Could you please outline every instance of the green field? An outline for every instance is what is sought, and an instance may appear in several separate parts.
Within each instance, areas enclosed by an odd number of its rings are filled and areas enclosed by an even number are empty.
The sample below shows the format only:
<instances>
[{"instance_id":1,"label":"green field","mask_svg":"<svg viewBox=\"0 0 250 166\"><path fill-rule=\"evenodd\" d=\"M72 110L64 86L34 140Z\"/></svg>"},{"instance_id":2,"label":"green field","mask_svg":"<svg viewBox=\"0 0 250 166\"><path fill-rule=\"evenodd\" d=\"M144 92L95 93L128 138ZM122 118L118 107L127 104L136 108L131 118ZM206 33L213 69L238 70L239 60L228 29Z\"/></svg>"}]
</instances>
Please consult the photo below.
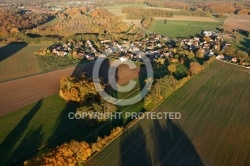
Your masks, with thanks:
<instances>
[{"instance_id":1,"label":"green field","mask_svg":"<svg viewBox=\"0 0 250 166\"><path fill-rule=\"evenodd\" d=\"M47 56L40 56L38 57L34 55L34 52L36 52L40 50L45 47L46 48L50 46L51 45L45 44L33 44L29 45L22 43L24 44L16 44L0 45L0 82L3 81L20 77L51 71L57 70L72 66L75 66L81 63L86 63L89 61L74 59L69 57Z\"/></svg>"},{"instance_id":2,"label":"green field","mask_svg":"<svg viewBox=\"0 0 250 166\"><path fill-rule=\"evenodd\" d=\"M226 39L226 41L232 44L232 47L233 45L236 49L240 49L240 50L248 52L249 55L250 53L250 38L243 35L239 33L237 33L235 38Z\"/></svg>"},{"instance_id":3,"label":"green field","mask_svg":"<svg viewBox=\"0 0 250 166\"><path fill-rule=\"evenodd\" d=\"M0 160L0 165L7 165L14 164L14 160L17 162L24 159L27 159L27 156L33 153L35 154L36 155L56 146L69 141L72 139L81 140L86 140L91 141L95 140L97 136L109 133L111 124L112 123L114 125L123 123L119 121L108 122L103 125L92 128L84 128L76 127L80 125L80 120L71 120L67 117L69 112L74 112L78 106L77 104L68 104L58 95L56 94L44 99L39 101L16 111L0 117L0 124L2 128L0 135L0 155L6 160ZM143 105L142 101L134 105L129 106L119 107L118 108L120 112L133 111L140 111ZM47 144L50 143L48 147L37 153L34 153L39 148ZM117 94L120 98L124 97L128 97L128 95L135 95L132 93L130 94ZM125 124L127 119L124 119L123 122ZM134 80L138 83L138 78ZM134 90L138 89L137 85Z\"/></svg>"},{"instance_id":4,"label":"green field","mask_svg":"<svg viewBox=\"0 0 250 166\"><path fill-rule=\"evenodd\" d=\"M164 20L155 20L151 25L149 29L149 31L155 33L163 35L170 37L176 38L177 37L184 37L195 36L196 34L200 34L202 30L211 30L215 31L216 29L216 27L220 27L222 23L218 22L202 22L184 21L172 21L168 20L165 25L164 22Z\"/></svg>"},{"instance_id":5,"label":"green field","mask_svg":"<svg viewBox=\"0 0 250 166\"><path fill-rule=\"evenodd\" d=\"M8 45L0 45L0 60L1 58L0 65L0 81L4 80L23 76L41 72L41 70L36 57L33 54L33 52L37 51L43 47L47 47L49 45L44 45L40 44L36 45L18 44L10 44Z\"/></svg>"},{"instance_id":6,"label":"green field","mask_svg":"<svg viewBox=\"0 0 250 166\"><path fill-rule=\"evenodd\" d=\"M59 95L51 95L53 96L41 100L36 103L32 104L9 114L0 117L1 130L0 135L0 154L1 158L0 165L10 165L14 163L14 160L18 161L29 154L33 152L46 143L64 134L63 133L68 131L75 126L77 122L73 120L69 120L67 117L67 112L74 111L76 106L67 104L64 100L59 97Z\"/></svg>"},{"instance_id":7,"label":"green field","mask_svg":"<svg viewBox=\"0 0 250 166\"><path fill-rule=\"evenodd\" d=\"M165 100L155 111L158 112L180 112L182 116L180 120L162 119L143 119L124 133L85 165L106 165L109 163L116 163L120 165L250 165L250 123L249 119L250 115L249 103L250 93L249 85L250 81L250 71L247 69L231 65L223 62L215 61L208 67L198 75L193 78L182 87Z\"/></svg>"},{"instance_id":8,"label":"green field","mask_svg":"<svg viewBox=\"0 0 250 166\"><path fill-rule=\"evenodd\" d=\"M178 111L182 113L182 118L178 122L194 145L204 164L207 165L226 165L234 163L237 165L244 165L250 162L249 158L250 146L250 124L249 117L250 113L249 108L250 88L249 90L250 76L250 72L249 70L216 61L213 64L200 74L187 83L184 87L175 93L156 110L166 109L165 110L178 112Z\"/></svg>"}]
</instances>

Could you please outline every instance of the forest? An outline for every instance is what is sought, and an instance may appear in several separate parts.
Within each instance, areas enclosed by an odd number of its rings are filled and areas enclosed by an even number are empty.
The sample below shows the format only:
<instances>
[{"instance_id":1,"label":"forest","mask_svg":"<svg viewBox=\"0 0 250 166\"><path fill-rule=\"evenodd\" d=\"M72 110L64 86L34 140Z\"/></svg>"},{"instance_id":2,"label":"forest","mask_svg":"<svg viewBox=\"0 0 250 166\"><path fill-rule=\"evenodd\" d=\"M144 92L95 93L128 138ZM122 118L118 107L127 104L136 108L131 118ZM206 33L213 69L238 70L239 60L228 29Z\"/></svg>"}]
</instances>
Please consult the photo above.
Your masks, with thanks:
<instances>
[{"instance_id":1,"label":"forest","mask_svg":"<svg viewBox=\"0 0 250 166\"><path fill-rule=\"evenodd\" d=\"M24 11L13 7L5 8L1 7L3 8L0 8L0 35L7 35L11 33L19 32L20 31L29 29L34 28L54 18L55 17L51 14L39 13L35 13L27 11Z\"/></svg>"}]
</instances>

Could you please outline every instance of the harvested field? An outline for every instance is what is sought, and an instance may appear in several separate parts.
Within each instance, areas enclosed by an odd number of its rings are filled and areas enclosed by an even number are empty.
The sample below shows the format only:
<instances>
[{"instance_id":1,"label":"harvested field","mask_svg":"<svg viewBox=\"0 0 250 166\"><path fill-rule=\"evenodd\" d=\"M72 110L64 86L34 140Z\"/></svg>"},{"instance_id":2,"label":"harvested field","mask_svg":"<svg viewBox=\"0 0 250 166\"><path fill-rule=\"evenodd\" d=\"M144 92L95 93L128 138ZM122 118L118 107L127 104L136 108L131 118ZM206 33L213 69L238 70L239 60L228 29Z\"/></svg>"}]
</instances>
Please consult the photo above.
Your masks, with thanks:
<instances>
[{"instance_id":1,"label":"harvested field","mask_svg":"<svg viewBox=\"0 0 250 166\"><path fill-rule=\"evenodd\" d=\"M230 17L225 20L224 25L224 29L239 29L247 31L250 31L250 15L234 15Z\"/></svg>"},{"instance_id":2,"label":"harvested field","mask_svg":"<svg viewBox=\"0 0 250 166\"><path fill-rule=\"evenodd\" d=\"M91 76L92 74L94 63L87 63L89 64L82 65L75 68L75 67L37 75L29 77L11 81L0 83L0 116L16 110L27 105L35 102L43 98L45 98L51 95L59 92L60 79L62 76L79 75L84 72ZM138 68L130 70L126 65L120 65L118 68L118 84L124 84L130 80L138 77ZM107 75L109 67L109 61L105 61L101 67L100 72L100 76L105 80L103 81L108 81Z\"/></svg>"},{"instance_id":3,"label":"harvested field","mask_svg":"<svg viewBox=\"0 0 250 166\"><path fill-rule=\"evenodd\" d=\"M156 9L160 10L173 11L180 11L180 9L167 8L157 7L142 7L145 9Z\"/></svg>"},{"instance_id":4,"label":"harvested field","mask_svg":"<svg viewBox=\"0 0 250 166\"><path fill-rule=\"evenodd\" d=\"M185 16L179 15L175 15L172 17L154 17L159 20L164 19L170 20L183 21L189 21L204 22L218 22L220 21L212 17L207 17L191 16Z\"/></svg>"},{"instance_id":5,"label":"harvested field","mask_svg":"<svg viewBox=\"0 0 250 166\"><path fill-rule=\"evenodd\" d=\"M33 55L33 52L37 51L43 47L47 47L49 45L37 45L17 44L9 44L7 45L1 45L0 48L0 81L4 80L23 76L37 73L41 72L41 70L38 64L37 58Z\"/></svg>"},{"instance_id":6,"label":"harvested field","mask_svg":"<svg viewBox=\"0 0 250 166\"><path fill-rule=\"evenodd\" d=\"M193 78L185 85L174 93L161 104L155 111L158 112L180 112L182 116L180 120L163 119L142 119L119 137L102 151L89 161L86 165L107 165L112 162L116 165L250 165L250 123L249 119L250 115L249 104L250 92L249 86L250 80L250 70L221 62L215 61L201 73Z\"/></svg>"},{"instance_id":7,"label":"harvested field","mask_svg":"<svg viewBox=\"0 0 250 166\"><path fill-rule=\"evenodd\" d=\"M139 7L149 7L148 5L144 4L116 4L118 5L108 6L104 6L104 8L108 10L110 12L115 15L124 17L124 19L127 14L123 13L122 12L122 7L132 7L130 6Z\"/></svg>"}]
</instances>

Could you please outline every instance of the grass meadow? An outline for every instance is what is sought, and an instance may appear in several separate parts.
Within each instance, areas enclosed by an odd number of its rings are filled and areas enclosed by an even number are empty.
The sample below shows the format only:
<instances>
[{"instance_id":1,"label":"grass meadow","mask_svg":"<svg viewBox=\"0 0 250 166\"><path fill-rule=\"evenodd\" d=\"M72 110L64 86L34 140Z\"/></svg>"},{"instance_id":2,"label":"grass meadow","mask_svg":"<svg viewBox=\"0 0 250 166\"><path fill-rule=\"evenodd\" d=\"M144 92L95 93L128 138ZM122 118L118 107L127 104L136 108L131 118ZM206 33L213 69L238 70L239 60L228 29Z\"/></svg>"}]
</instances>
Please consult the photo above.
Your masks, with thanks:
<instances>
[{"instance_id":1,"label":"grass meadow","mask_svg":"<svg viewBox=\"0 0 250 166\"><path fill-rule=\"evenodd\" d=\"M211 30L215 31L216 29L216 27L220 27L222 23L218 22L203 22L185 21L176 21L168 20L165 25L164 20L155 20L151 25L149 29L150 32L156 33L170 37L174 38L179 37L188 37L193 36L197 34L200 34L202 30Z\"/></svg>"},{"instance_id":2,"label":"grass meadow","mask_svg":"<svg viewBox=\"0 0 250 166\"><path fill-rule=\"evenodd\" d=\"M41 72L41 69L38 63L38 62L37 58L33 55L34 52L39 50L43 47L47 47L48 45L40 45L14 44L10 44L6 45L1 45L0 48L0 81L10 79L27 75L29 75Z\"/></svg>"},{"instance_id":3,"label":"grass meadow","mask_svg":"<svg viewBox=\"0 0 250 166\"><path fill-rule=\"evenodd\" d=\"M76 103L68 103L61 98L57 93L51 96L6 115L0 117L0 124L2 128L0 135L0 155L6 160L0 160L0 165L10 165L16 163L21 164L26 159L35 155L42 153L49 149L68 141L72 139L93 141L99 136L109 133L111 125L115 125L125 123L129 119L125 119L122 121L109 121L98 127L81 128L81 120L71 120L67 117L69 112L75 112L78 106ZM128 111L137 112L141 111L144 102L140 101L140 102L130 106L122 106L118 107L119 111L123 113L123 118L125 118L124 113ZM130 97L138 94L139 82L136 78L137 86L133 89L131 93L121 93L117 95L120 98ZM36 151L43 147L48 144L42 151Z\"/></svg>"},{"instance_id":4,"label":"grass meadow","mask_svg":"<svg viewBox=\"0 0 250 166\"><path fill-rule=\"evenodd\" d=\"M0 165L12 165L15 161L19 161L29 154L33 152L46 143L62 135L66 131L68 131L76 125L75 121L67 119L67 112L75 111L75 105L67 105L65 101L56 94L20 109L16 111L0 117L1 130L0 135L0 152L1 158L6 159L0 161Z\"/></svg>"}]
</instances>

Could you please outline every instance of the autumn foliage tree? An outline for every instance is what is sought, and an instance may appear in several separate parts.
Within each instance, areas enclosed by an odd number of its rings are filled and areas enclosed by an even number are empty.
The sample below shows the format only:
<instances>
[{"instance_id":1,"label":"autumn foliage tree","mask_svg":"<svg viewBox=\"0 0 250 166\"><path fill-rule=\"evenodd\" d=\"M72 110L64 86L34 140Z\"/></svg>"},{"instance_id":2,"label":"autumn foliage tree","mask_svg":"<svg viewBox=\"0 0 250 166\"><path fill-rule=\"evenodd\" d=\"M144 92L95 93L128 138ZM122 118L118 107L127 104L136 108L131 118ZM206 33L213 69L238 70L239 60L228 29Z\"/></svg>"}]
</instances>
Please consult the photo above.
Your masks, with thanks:
<instances>
[{"instance_id":1,"label":"autumn foliage tree","mask_svg":"<svg viewBox=\"0 0 250 166\"><path fill-rule=\"evenodd\" d=\"M172 63L173 64L170 64L167 68L170 73L172 73L176 71L176 65Z\"/></svg>"},{"instance_id":2,"label":"autumn foliage tree","mask_svg":"<svg viewBox=\"0 0 250 166\"><path fill-rule=\"evenodd\" d=\"M191 62L190 65L190 75L195 75L199 73L202 69L202 67L199 63L195 62Z\"/></svg>"},{"instance_id":3,"label":"autumn foliage tree","mask_svg":"<svg viewBox=\"0 0 250 166\"><path fill-rule=\"evenodd\" d=\"M79 102L80 106L77 110L78 113L86 113L89 115L93 113L101 113L99 114L103 116L94 117L89 116L83 119L85 125L94 125L99 122L107 120L105 116L105 113L109 112L110 113L117 111L117 107L111 103L110 103L102 98L97 91L93 81L83 74L80 78L74 77L63 77L61 78L60 91L59 93L61 97L67 101L72 101ZM104 89L104 86L101 87Z\"/></svg>"},{"instance_id":4,"label":"autumn foliage tree","mask_svg":"<svg viewBox=\"0 0 250 166\"><path fill-rule=\"evenodd\" d=\"M73 140L70 142L65 143L49 151L30 160L24 162L24 166L30 166L41 165L52 166L59 165L57 166L65 165L70 166L83 165L90 156L99 151L106 145L116 138L117 136L123 132L123 128L119 127L116 127L111 131L110 135L105 136L102 138L99 137L96 142L90 144L84 141L77 141Z\"/></svg>"}]
</instances>

